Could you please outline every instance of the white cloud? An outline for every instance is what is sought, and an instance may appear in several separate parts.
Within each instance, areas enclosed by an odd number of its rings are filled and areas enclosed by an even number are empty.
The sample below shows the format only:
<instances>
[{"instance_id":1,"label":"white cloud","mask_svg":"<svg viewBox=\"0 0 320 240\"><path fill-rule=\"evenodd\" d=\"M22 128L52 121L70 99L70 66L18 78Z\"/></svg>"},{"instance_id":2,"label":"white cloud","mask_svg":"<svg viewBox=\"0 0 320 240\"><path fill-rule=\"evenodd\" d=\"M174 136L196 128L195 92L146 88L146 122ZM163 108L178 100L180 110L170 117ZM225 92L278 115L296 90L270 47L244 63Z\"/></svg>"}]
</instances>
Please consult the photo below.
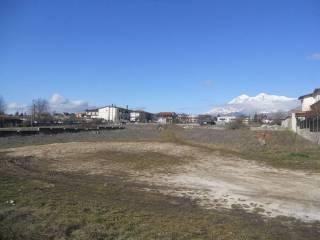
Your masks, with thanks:
<instances>
[{"instance_id":1,"label":"white cloud","mask_svg":"<svg viewBox=\"0 0 320 240\"><path fill-rule=\"evenodd\" d=\"M17 104L19 103L13 102L11 104L10 102L7 106L8 109L17 109L19 105Z\"/></svg>"},{"instance_id":2,"label":"white cloud","mask_svg":"<svg viewBox=\"0 0 320 240\"><path fill-rule=\"evenodd\" d=\"M75 112L82 111L88 108L88 103L87 101L79 100L70 100L56 93L57 94L53 94L49 101L51 111L60 112Z\"/></svg>"},{"instance_id":3,"label":"white cloud","mask_svg":"<svg viewBox=\"0 0 320 240\"><path fill-rule=\"evenodd\" d=\"M15 102L11 102L13 103L10 103L6 105L7 109L8 114L9 113L22 112L26 112L27 110L27 105L25 104L20 104Z\"/></svg>"},{"instance_id":4,"label":"white cloud","mask_svg":"<svg viewBox=\"0 0 320 240\"><path fill-rule=\"evenodd\" d=\"M88 103L87 101L79 100L69 100L69 99L58 94L53 94L51 98L49 100L49 105L50 111L55 112L77 112L82 111L89 108ZM21 104L16 102L12 102L6 105L8 114L9 113L22 112L27 112L28 110L28 106L30 105L25 104Z\"/></svg>"},{"instance_id":5,"label":"white cloud","mask_svg":"<svg viewBox=\"0 0 320 240\"><path fill-rule=\"evenodd\" d=\"M309 56L308 55L308 59L313 60L320 60L320 52L316 53L314 53Z\"/></svg>"},{"instance_id":6,"label":"white cloud","mask_svg":"<svg viewBox=\"0 0 320 240\"><path fill-rule=\"evenodd\" d=\"M214 114L219 114L223 115L240 113L249 114L256 113L254 112L261 113L268 113L283 112L287 112L300 106L300 101L294 98L290 98L283 96L269 95L265 93L261 93L256 96L252 97L245 95L241 95L233 99L225 105L218 107L212 109L209 113Z\"/></svg>"}]
</instances>

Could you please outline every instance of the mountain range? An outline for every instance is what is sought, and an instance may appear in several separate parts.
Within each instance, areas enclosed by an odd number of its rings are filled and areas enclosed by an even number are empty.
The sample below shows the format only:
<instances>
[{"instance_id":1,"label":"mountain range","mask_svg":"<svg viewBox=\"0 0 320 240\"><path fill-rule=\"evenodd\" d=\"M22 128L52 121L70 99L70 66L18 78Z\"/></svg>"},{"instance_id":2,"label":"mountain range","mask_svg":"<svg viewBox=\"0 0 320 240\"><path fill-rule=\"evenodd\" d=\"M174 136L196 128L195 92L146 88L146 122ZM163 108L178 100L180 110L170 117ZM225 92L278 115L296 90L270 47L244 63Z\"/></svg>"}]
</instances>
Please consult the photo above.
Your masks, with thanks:
<instances>
[{"instance_id":1,"label":"mountain range","mask_svg":"<svg viewBox=\"0 0 320 240\"><path fill-rule=\"evenodd\" d=\"M233 115L246 114L263 113L268 114L282 112L288 112L299 107L301 102L295 98L291 98L284 96L270 95L265 93L261 93L256 96L251 97L244 94L237 97L233 99L226 104L225 105L216 107L209 111L208 113L214 115Z\"/></svg>"}]
</instances>

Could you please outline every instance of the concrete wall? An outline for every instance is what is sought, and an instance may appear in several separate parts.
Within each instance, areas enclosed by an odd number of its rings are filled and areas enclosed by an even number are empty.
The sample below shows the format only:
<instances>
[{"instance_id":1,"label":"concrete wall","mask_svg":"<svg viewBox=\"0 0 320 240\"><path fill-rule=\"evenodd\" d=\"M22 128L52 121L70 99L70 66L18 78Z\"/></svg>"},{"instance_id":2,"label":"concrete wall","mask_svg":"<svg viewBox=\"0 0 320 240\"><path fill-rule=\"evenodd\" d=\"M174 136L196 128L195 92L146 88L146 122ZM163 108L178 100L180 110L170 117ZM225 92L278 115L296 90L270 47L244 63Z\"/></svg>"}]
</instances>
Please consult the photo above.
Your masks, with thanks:
<instances>
[{"instance_id":1,"label":"concrete wall","mask_svg":"<svg viewBox=\"0 0 320 240\"><path fill-rule=\"evenodd\" d=\"M290 118L292 117L288 118L282 121L281 126L283 128L292 129L293 131L292 126L292 118Z\"/></svg>"},{"instance_id":2,"label":"concrete wall","mask_svg":"<svg viewBox=\"0 0 320 240\"><path fill-rule=\"evenodd\" d=\"M320 144L320 132L310 132L310 130L308 129L300 129L298 126L297 128L297 134L308 140L309 140L315 143Z\"/></svg>"},{"instance_id":3,"label":"concrete wall","mask_svg":"<svg viewBox=\"0 0 320 240\"><path fill-rule=\"evenodd\" d=\"M297 121L295 113L292 113L291 119L291 123L290 126L293 132L297 132Z\"/></svg>"},{"instance_id":4,"label":"concrete wall","mask_svg":"<svg viewBox=\"0 0 320 240\"><path fill-rule=\"evenodd\" d=\"M301 129L297 126L297 122L296 118L295 113L292 113L292 116L289 118L285 119L282 123L282 127L285 128L289 129L306 139L315 143L320 144L320 132L311 132L309 128Z\"/></svg>"}]
</instances>

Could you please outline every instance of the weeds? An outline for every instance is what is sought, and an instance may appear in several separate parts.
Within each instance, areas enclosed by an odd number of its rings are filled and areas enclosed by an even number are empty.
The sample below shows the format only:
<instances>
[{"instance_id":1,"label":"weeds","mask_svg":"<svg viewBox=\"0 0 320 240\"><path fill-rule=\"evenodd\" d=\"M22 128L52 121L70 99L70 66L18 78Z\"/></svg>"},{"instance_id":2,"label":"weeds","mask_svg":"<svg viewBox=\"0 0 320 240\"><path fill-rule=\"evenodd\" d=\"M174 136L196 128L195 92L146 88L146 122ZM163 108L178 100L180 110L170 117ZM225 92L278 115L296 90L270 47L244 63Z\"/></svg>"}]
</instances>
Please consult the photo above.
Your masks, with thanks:
<instances>
[{"instance_id":1,"label":"weeds","mask_svg":"<svg viewBox=\"0 0 320 240\"><path fill-rule=\"evenodd\" d=\"M277 132L271 132L259 133L246 129L227 131L229 130L215 130L193 129L189 130L171 129L167 129L172 133L166 135L171 136L170 141L177 143L189 145L202 148L206 150L219 152L221 154L228 156L237 156L245 159L252 160L268 164L274 167L292 169L297 169L306 170L314 172L320 172L320 146L303 139L290 132L285 131ZM264 144L261 144L260 138L263 135Z\"/></svg>"},{"instance_id":2,"label":"weeds","mask_svg":"<svg viewBox=\"0 0 320 240\"><path fill-rule=\"evenodd\" d=\"M43 168L41 174L16 167L15 171L0 171L0 199L14 199L16 203L15 207L0 204L0 225L1 239L149 239L178 239L277 239L318 239L320 227L317 223L309 224L286 218L264 219L258 214L247 213L241 209L229 210L205 210L198 207L191 201L186 199L166 196L156 193L138 191L135 184L124 181L117 177L109 177L82 175L75 173L59 173L53 176ZM38 188L39 185L49 185L53 188ZM170 203L175 202L179 204Z\"/></svg>"},{"instance_id":3,"label":"weeds","mask_svg":"<svg viewBox=\"0 0 320 240\"><path fill-rule=\"evenodd\" d=\"M0 154L0 161L10 167L0 167L0 239L127 239L209 239L240 239L297 239L318 240L320 233L320 222L305 223L289 218L264 218L257 213L264 210L257 208L255 213L248 213L236 206L231 210L208 210L202 209L189 199L166 196L156 192L145 192L138 190L146 186L139 185L128 181L125 175L104 177L97 175L85 175L78 172L69 173L52 171L46 165L46 161L35 160L31 157L10 159L4 154ZM293 140L293 134L286 132L276 132L266 136L266 145L260 146L256 133L248 130L221 131L204 129L197 129L185 130L179 128L169 127L159 134L155 129L148 129L145 134L141 129L125 130L128 135L118 136L117 140L143 140L173 142L177 144L188 145L201 148L205 151L213 151L227 155L238 156L263 162L278 167L320 171L319 147L299 138ZM136 170L144 169L148 170L154 167L166 169L167 165L179 165L183 159L170 157L170 164L166 154L150 153L97 152L107 161ZM89 135L89 141L97 141L103 139L111 140L114 135L108 136L100 136ZM72 137L62 141L81 141L85 138L76 134ZM47 137L43 142L57 140ZM15 205L5 204L10 200L14 201ZM108 154L113 157L108 158Z\"/></svg>"}]
</instances>

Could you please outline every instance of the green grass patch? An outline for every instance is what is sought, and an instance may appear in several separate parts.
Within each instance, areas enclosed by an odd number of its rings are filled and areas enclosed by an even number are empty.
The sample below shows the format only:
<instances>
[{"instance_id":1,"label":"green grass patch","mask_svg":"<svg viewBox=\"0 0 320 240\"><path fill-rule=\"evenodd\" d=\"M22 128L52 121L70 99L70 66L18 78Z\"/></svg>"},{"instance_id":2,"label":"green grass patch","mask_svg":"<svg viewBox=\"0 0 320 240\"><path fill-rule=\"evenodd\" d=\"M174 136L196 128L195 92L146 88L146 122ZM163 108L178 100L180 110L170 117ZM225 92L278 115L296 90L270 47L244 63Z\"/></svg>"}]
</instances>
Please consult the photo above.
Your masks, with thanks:
<instances>
[{"instance_id":1,"label":"green grass patch","mask_svg":"<svg viewBox=\"0 0 320 240\"><path fill-rule=\"evenodd\" d=\"M300 152L294 152L292 153L288 153L287 156L289 158L304 159L310 158L310 156L308 154Z\"/></svg>"}]
</instances>

